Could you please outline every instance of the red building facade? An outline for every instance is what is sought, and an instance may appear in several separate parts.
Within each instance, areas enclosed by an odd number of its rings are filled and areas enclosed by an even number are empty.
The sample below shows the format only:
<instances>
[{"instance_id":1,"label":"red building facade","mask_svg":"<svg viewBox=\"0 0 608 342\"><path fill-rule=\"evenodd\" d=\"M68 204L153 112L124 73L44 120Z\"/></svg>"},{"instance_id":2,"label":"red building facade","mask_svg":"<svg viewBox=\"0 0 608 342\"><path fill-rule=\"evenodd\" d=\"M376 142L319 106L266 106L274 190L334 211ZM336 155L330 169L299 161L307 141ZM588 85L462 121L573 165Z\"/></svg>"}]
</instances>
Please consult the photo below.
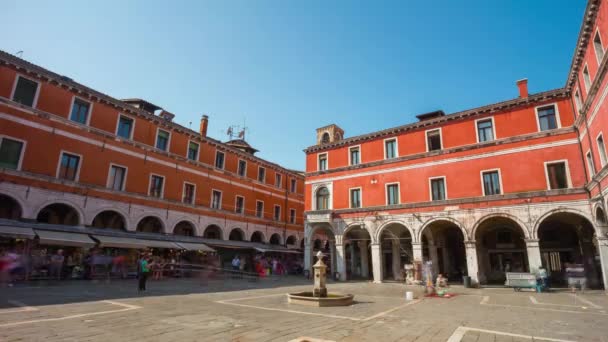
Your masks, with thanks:
<instances>
[{"instance_id":1,"label":"red building facade","mask_svg":"<svg viewBox=\"0 0 608 342\"><path fill-rule=\"evenodd\" d=\"M517 81L518 98L447 115L440 111L418 115L419 122L344 139L344 133L336 124L317 129L317 144L306 149L306 259L307 267L313 259L311 251L324 245L315 240L327 240L333 266L343 279L351 277L372 278L376 281L404 278L403 266L414 261L432 261L433 270L456 280L466 274L479 283L502 283L507 271L536 272L541 265L548 269L555 283L563 283L566 264L583 264L589 286L602 286L607 283L608 247L605 213L606 155L602 131L608 118L608 106L603 102L608 89L605 76L608 35L608 5L603 1L589 1L566 87L529 95L526 80Z\"/></svg>"}]
</instances>

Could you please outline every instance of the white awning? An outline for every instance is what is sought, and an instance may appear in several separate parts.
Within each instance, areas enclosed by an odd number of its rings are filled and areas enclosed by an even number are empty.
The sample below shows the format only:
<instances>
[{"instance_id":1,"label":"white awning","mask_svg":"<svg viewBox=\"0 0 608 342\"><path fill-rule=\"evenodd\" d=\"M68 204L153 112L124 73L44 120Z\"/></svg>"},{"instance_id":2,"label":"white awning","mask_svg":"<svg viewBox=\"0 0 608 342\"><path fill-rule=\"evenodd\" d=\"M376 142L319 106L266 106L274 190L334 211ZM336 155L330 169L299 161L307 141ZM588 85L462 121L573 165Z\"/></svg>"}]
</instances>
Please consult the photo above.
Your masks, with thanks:
<instances>
[{"instance_id":1,"label":"white awning","mask_svg":"<svg viewBox=\"0 0 608 342\"><path fill-rule=\"evenodd\" d=\"M176 242L175 244L181 247L181 249L193 251L215 252L215 250L204 244L200 243L177 242Z\"/></svg>"},{"instance_id":2,"label":"white awning","mask_svg":"<svg viewBox=\"0 0 608 342\"><path fill-rule=\"evenodd\" d=\"M70 232L52 231L40 230L36 229L35 232L38 236L40 240L40 244L53 245L69 246L86 247L92 247L96 244L88 235L84 234L74 233Z\"/></svg>"},{"instance_id":3,"label":"white awning","mask_svg":"<svg viewBox=\"0 0 608 342\"><path fill-rule=\"evenodd\" d=\"M174 243L169 241L155 240L151 240L137 239L140 241L145 244L145 246L152 248L156 248L177 249L183 249Z\"/></svg>"},{"instance_id":4,"label":"white awning","mask_svg":"<svg viewBox=\"0 0 608 342\"><path fill-rule=\"evenodd\" d=\"M94 238L100 242L100 247L105 247L126 248L143 249L148 247L146 241L133 238L121 237L106 236L100 235L93 235Z\"/></svg>"},{"instance_id":5,"label":"white awning","mask_svg":"<svg viewBox=\"0 0 608 342\"><path fill-rule=\"evenodd\" d=\"M19 238L32 239L35 237L35 233L33 229L27 227L9 226L0 226L0 236L7 236L15 238Z\"/></svg>"},{"instance_id":6,"label":"white awning","mask_svg":"<svg viewBox=\"0 0 608 342\"><path fill-rule=\"evenodd\" d=\"M277 253L284 253L297 254L301 254L302 252L295 250L283 249L263 248L255 247L255 251L256 250L262 253L270 252Z\"/></svg>"}]
</instances>

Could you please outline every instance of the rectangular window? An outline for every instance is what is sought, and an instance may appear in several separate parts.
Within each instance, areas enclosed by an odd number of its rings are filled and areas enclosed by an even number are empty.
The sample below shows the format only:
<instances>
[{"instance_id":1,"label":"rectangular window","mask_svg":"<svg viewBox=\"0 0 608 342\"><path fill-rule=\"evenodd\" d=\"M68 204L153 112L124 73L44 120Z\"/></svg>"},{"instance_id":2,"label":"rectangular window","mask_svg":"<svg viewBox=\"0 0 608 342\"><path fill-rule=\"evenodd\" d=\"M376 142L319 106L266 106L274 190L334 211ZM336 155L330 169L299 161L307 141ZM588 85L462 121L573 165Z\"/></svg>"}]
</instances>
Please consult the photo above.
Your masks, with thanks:
<instances>
[{"instance_id":1,"label":"rectangular window","mask_svg":"<svg viewBox=\"0 0 608 342\"><path fill-rule=\"evenodd\" d=\"M591 151L588 151L586 155L587 165L588 163L589 173L591 178L594 177L595 173L595 168L592 156Z\"/></svg>"},{"instance_id":2,"label":"rectangular window","mask_svg":"<svg viewBox=\"0 0 608 342\"><path fill-rule=\"evenodd\" d=\"M352 147L349 149L350 159L350 165L356 165L360 164L360 147Z\"/></svg>"},{"instance_id":3,"label":"rectangular window","mask_svg":"<svg viewBox=\"0 0 608 342\"><path fill-rule=\"evenodd\" d=\"M482 120L478 120L477 123L477 130L478 142L480 143L494 140L493 127L493 120L491 119L486 119Z\"/></svg>"},{"instance_id":4,"label":"rectangular window","mask_svg":"<svg viewBox=\"0 0 608 342\"><path fill-rule=\"evenodd\" d=\"M295 179L291 179L291 184L290 191L293 193L295 193L297 189L297 184Z\"/></svg>"},{"instance_id":5,"label":"rectangular window","mask_svg":"<svg viewBox=\"0 0 608 342\"><path fill-rule=\"evenodd\" d=\"M360 188L356 188L354 189L350 189L350 208L360 208L361 206L361 190Z\"/></svg>"},{"instance_id":6,"label":"rectangular window","mask_svg":"<svg viewBox=\"0 0 608 342\"><path fill-rule=\"evenodd\" d=\"M155 175L151 175L149 195L153 197L159 198L163 197L164 177Z\"/></svg>"},{"instance_id":7,"label":"rectangular window","mask_svg":"<svg viewBox=\"0 0 608 342\"><path fill-rule=\"evenodd\" d=\"M386 187L387 201L387 205L394 205L399 204L400 200L399 197L399 185L397 184L388 184Z\"/></svg>"},{"instance_id":8,"label":"rectangular window","mask_svg":"<svg viewBox=\"0 0 608 342\"><path fill-rule=\"evenodd\" d=\"M296 224L296 213L295 209L290 209L290 223L292 224Z\"/></svg>"},{"instance_id":9,"label":"rectangular window","mask_svg":"<svg viewBox=\"0 0 608 342\"><path fill-rule=\"evenodd\" d=\"M482 173L483 187L484 195L486 196L493 195L497 195L501 194L500 176L498 170L494 171L488 171Z\"/></svg>"},{"instance_id":10,"label":"rectangular window","mask_svg":"<svg viewBox=\"0 0 608 342\"><path fill-rule=\"evenodd\" d=\"M550 190L557 189L561 189L568 188L568 183L566 163L564 162L556 162L552 163L546 163L546 169L548 180L549 188Z\"/></svg>"},{"instance_id":11,"label":"rectangular window","mask_svg":"<svg viewBox=\"0 0 608 342\"><path fill-rule=\"evenodd\" d=\"M558 127L556 117L556 112L555 105L550 105L538 108L537 109L537 114L540 131L544 131L552 129L556 129Z\"/></svg>"},{"instance_id":12,"label":"rectangular window","mask_svg":"<svg viewBox=\"0 0 608 342\"><path fill-rule=\"evenodd\" d=\"M258 172L258 181L264 183L265 183L265 178L266 174L265 172L265 168L261 167L259 167Z\"/></svg>"},{"instance_id":13,"label":"rectangular window","mask_svg":"<svg viewBox=\"0 0 608 342\"><path fill-rule=\"evenodd\" d=\"M216 152L215 161L215 168L220 169L224 169L224 160L225 156L223 152L218 151Z\"/></svg>"},{"instance_id":14,"label":"rectangular window","mask_svg":"<svg viewBox=\"0 0 608 342\"><path fill-rule=\"evenodd\" d=\"M190 183L184 183L183 196L183 203L190 204L194 204L195 200L195 185Z\"/></svg>"},{"instance_id":15,"label":"rectangular window","mask_svg":"<svg viewBox=\"0 0 608 342\"><path fill-rule=\"evenodd\" d=\"M212 190L212 197L211 204L211 208L214 209L220 210L221 208L221 199L222 195L221 191L216 190Z\"/></svg>"},{"instance_id":16,"label":"rectangular window","mask_svg":"<svg viewBox=\"0 0 608 342\"><path fill-rule=\"evenodd\" d=\"M79 156L63 152L61 156L60 168L59 171L58 178L63 179L74 181L77 181L79 165L80 163L80 158Z\"/></svg>"},{"instance_id":17,"label":"rectangular window","mask_svg":"<svg viewBox=\"0 0 608 342\"><path fill-rule=\"evenodd\" d=\"M256 217L263 218L264 210L264 202L260 201L256 201Z\"/></svg>"},{"instance_id":18,"label":"rectangular window","mask_svg":"<svg viewBox=\"0 0 608 342\"><path fill-rule=\"evenodd\" d=\"M274 215L273 217L275 221L279 221L280 220L281 212L281 207L279 205L275 205L274 208Z\"/></svg>"},{"instance_id":19,"label":"rectangular window","mask_svg":"<svg viewBox=\"0 0 608 342\"><path fill-rule=\"evenodd\" d=\"M607 158L605 146L603 139L603 135L601 133L597 138L598 151L599 153L601 165L603 168L606 164L608 159Z\"/></svg>"},{"instance_id":20,"label":"rectangular window","mask_svg":"<svg viewBox=\"0 0 608 342\"><path fill-rule=\"evenodd\" d=\"M199 144L194 142L189 142L187 156L188 159L193 161L197 161L198 159L199 148Z\"/></svg>"},{"instance_id":21,"label":"rectangular window","mask_svg":"<svg viewBox=\"0 0 608 342\"><path fill-rule=\"evenodd\" d=\"M446 199L445 182L445 178L441 177L442 178L434 178L430 180L431 190L431 200L434 201L441 201Z\"/></svg>"},{"instance_id":22,"label":"rectangular window","mask_svg":"<svg viewBox=\"0 0 608 342\"><path fill-rule=\"evenodd\" d=\"M595 36L594 39L594 44L595 54L597 59L598 65L600 65L602 61L605 52L601 41L601 38L598 31Z\"/></svg>"},{"instance_id":23,"label":"rectangular window","mask_svg":"<svg viewBox=\"0 0 608 342\"><path fill-rule=\"evenodd\" d=\"M17 170L20 169L21 163L21 158L24 146L23 142L11 139L4 137L0 137L0 168L4 168Z\"/></svg>"},{"instance_id":24,"label":"rectangular window","mask_svg":"<svg viewBox=\"0 0 608 342\"><path fill-rule=\"evenodd\" d=\"M327 170L327 153L323 153L325 154L319 154L318 157L318 169L319 171L323 171Z\"/></svg>"},{"instance_id":25,"label":"rectangular window","mask_svg":"<svg viewBox=\"0 0 608 342\"><path fill-rule=\"evenodd\" d=\"M282 175L280 174L275 174L275 186L279 188L282 186Z\"/></svg>"},{"instance_id":26,"label":"rectangular window","mask_svg":"<svg viewBox=\"0 0 608 342\"><path fill-rule=\"evenodd\" d=\"M238 163L238 167L237 172L239 176L243 177L247 176L246 175L247 162L243 160L239 160Z\"/></svg>"},{"instance_id":27,"label":"rectangular window","mask_svg":"<svg viewBox=\"0 0 608 342\"><path fill-rule=\"evenodd\" d=\"M117 130L117 135L125 139L132 139L132 135L134 124L134 120L130 118L120 115L119 118Z\"/></svg>"},{"instance_id":28,"label":"rectangular window","mask_svg":"<svg viewBox=\"0 0 608 342\"><path fill-rule=\"evenodd\" d=\"M123 167L115 165L111 165L109 178L108 185L109 188L116 191L123 191L124 189L126 177L127 169Z\"/></svg>"},{"instance_id":29,"label":"rectangular window","mask_svg":"<svg viewBox=\"0 0 608 342\"><path fill-rule=\"evenodd\" d=\"M577 90L575 93L574 98L575 98L576 112L575 114L581 113L580 112L583 106L580 95L579 91Z\"/></svg>"},{"instance_id":30,"label":"rectangular window","mask_svg":"<svg viewBox=\"0 0 608 342\"><path fill-rule=\"evenodd\" d=\"M395 139L389 139L384 141L385 145L385 159L389 159L396 158L397 156L397 140Z\"/></svg>"},{"instance_id":31,"label":"rectangular window","mask_svg":"<svg viewBox=\"0 0 608 342\"><path fill-rule=\"evenodd\" d=\"M89 112L91 107L90 103L77 98L74 99L70 116L70 120L86 125L88 121Z\"/></svg>"},{"instance_id":32,"label":"rectangular window","mask_svg":"<svg viewBox=\"0 0 608 342\"><path fill-rule=\"evenodd\" d=\"M20 76L18 76L17 82L13 93L12 100L19 103L30 107L34 107L36 99L38 88L38 83Z\"/></svg>"},{"instance_id":33,"label":"rectangular window","mask_svg":"<svg viewBox=\"0 0 608 342\"><path fill-rule=\"evenodd\" d=\"M591 80L590 75L588 69L586 65L585 66L583 70L583 75L584 83L588 94L589 90L590 92Z\"/></svg>"},{"instance_id":34,"label":"rectangular window","mask_svg":"<svg viewBox=\"0 0 608 342\"><path fill-rule=\"evenodd\" d=\"M169 146L170 133L166 131L159 129L157 132L156 148L161 149L159 150L167 151Z\"/></svg>"},{"instance_id":35,"label":"rectangular window","mask_svg":"<svg viewBox=\"0 0 608 342\"><path fill-rule=\"evenodd\" d=\"M442 149L441 136L441 131L440 129L436 129L434 130L426 131L427 145L427 150L428 152L432 151L441 150Z\"/></svg>"},{"instance_id":36,"label":"rectangular window","mask_svg":"<svg viewBox=\"0 0 608 342\"><path fill-rule=\"evenodd\" d=\"M244 212L244 197L240 196L236 196L235 211L235 212L239 214L243 214Z\"/></svg>"}]
</instances>

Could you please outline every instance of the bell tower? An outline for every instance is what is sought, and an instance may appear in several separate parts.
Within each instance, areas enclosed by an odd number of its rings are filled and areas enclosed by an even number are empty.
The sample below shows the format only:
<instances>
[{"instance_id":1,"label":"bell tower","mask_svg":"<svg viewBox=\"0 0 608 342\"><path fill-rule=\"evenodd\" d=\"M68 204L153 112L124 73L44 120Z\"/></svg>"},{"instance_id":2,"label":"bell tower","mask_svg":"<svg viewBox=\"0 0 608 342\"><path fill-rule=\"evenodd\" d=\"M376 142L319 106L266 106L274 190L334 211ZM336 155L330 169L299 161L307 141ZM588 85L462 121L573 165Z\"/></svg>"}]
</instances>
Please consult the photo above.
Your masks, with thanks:
<instances>
[{"instance_id":1,"label":"bell tower","mask_svg":"<svg viewBox=\"0 0 608 342\"><path fill-rule=\"evenodd\" d=\"M342 140L344 137L344 132L338 125L332 124L317 129L317 145L321 145L336 142Z\"/></svg>"}]
</instances>

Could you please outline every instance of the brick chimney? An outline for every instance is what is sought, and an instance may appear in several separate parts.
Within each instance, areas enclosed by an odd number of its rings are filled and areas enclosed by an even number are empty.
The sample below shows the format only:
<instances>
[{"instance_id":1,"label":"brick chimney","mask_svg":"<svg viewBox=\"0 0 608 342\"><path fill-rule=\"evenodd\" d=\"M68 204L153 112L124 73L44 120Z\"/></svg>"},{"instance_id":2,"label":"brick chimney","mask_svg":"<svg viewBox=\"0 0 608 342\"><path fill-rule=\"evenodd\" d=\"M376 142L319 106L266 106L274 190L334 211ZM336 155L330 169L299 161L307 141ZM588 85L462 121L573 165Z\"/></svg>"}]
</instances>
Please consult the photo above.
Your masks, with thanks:
<instances>
[{"instance_id":1,"label":"brick chimney","mask_svg":"<svg viewBox=\"0 0 608 342\"><path fill-rule=\"evenodd\" d=\"M528 80L526 78L516 81L516 85L518 86L519 90L519 97L522 98L527 98L528 96Z\"/></svg>"},{"instance_id":2,"label":"brick chimney","mask_svg":"<svg viewBox=\"0 0 608 342\"><path fill-rule=\"evenodd\" d=\"M208 122L208 115L202 115L202 117L200 123L200 134L205 137L207 136Z\"/></svg>"}]
</instances>

